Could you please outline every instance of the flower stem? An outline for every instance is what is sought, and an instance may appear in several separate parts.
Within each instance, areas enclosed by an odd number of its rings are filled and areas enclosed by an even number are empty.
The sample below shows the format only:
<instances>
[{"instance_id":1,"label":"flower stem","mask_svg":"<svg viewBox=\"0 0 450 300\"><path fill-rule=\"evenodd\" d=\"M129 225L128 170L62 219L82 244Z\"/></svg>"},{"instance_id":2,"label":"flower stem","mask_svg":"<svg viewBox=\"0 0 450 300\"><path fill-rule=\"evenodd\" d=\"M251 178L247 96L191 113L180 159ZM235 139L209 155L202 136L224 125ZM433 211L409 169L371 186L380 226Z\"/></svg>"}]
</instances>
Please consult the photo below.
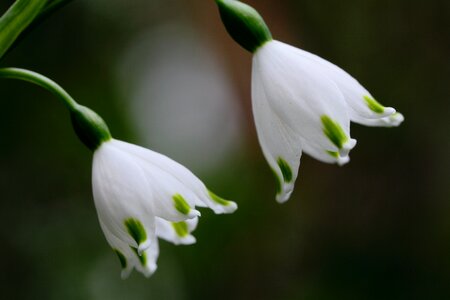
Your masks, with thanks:
<instances>
[{"instance_id":1,"label":"flower stem","mask_svg":"<svg viewBox=\"0 0 450 300\"><path fill-rule=\"evenodd\" d=\"M60 86L56 83L50 79L42 75L35 72L23 69L15 68L0 68L0 78L10 79L14 79L26 81L37 85L46 89L52 93L59 98L66 107L71 111L75 111L79 106L77 102Z\"/></svg>"},{"instance_id":2,"label":"flower stem","mask_svg":"<svg viewBox=\"0 0 450 300\"><path fill-rule=\"evenodd\" d=\"M41 11L41 10L47 2L47 0L17 0L7 11L0 19L0 58L5 54L18 37L38 15Z\"/></svg>"},{"instance_id":3,"label":"flower stem","mask_svg":"<svg viewBox=\"0 0 450 300\"><path fill-rule=\"evenodd\" d=\"M104 121L97 113L87 107L80 105L60 86L49 78L35 72L23 69L15 68L0 68L0 79L16 79L26 81L37 85L46 89L59 98L69 111L73 127L78 137L90 150L95 151L102 143L112 139L111 134L106 123Z\"/></svg>"}]
</instances>

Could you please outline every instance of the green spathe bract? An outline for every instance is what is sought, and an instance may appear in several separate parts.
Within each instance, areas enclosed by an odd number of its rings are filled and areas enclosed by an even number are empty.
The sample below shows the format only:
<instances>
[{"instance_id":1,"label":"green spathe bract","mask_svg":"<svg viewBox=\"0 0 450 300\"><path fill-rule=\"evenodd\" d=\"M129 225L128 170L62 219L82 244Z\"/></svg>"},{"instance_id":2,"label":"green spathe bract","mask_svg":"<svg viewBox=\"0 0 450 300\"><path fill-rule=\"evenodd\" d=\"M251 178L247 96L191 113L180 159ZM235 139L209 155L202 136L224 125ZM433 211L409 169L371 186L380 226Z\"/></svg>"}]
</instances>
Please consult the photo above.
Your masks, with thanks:
<instances>
[{"instance_id":1,"label":"green spathe bract","mask_svg":"<svg viewBox=\"0 0 450 300\"><path fill-rule=\"evenodd\" d=\"M92 110L84 106L78 105L75 109L71 110L70 114L73 127L77 135L80 139L87 147L93 151L97 149L102 143L111 139L111 135L108 128L106 124L100 116Z\"/></svg>"},{"instance_id":2,"label":"green spathe bract","mask_svg":"<svg viewBox=\"0 0 450 300\"><path fill-rule=\"evenodd\" d=\"M248 5L235 0L216 0L222 21L228 32L233 39L245 49L253 53L265 43L272 40L272 36L269 29L260 15L255 9Z\"/></svg>"}]
</instances>

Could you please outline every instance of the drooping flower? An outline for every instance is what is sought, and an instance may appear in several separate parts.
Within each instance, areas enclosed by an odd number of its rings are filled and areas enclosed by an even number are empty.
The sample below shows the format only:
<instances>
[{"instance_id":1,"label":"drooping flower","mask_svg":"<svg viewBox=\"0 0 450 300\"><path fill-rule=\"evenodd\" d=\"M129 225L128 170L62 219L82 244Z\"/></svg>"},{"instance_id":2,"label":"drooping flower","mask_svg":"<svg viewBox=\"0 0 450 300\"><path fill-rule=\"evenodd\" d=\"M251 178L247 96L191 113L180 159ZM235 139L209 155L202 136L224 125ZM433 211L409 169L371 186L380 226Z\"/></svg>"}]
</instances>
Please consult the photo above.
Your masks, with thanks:
<instances>
[{"instance_id":1,"label":"drooping flower","mask_svg":"<svg viewBox=\"0 0 450 300\"><path fill-rule=\"evenodd\" d=\"M73 126L81 140L94 151L92 174L93 195L101 227L109 244L117 254L122 266L122 277L127 277L133 268L149 277L157 268L156 262L159 254L158 237L178 245L195 243L195 238L190 234L196 227L200 213L195 207L210 207L216 214L233 213L237 208L236 203L222 199L207 189L198 178L183 166L163 155L138 146L114 139L110 135L106 126L99 116L82 106L79 113L72 113Z\"/></svg>"},{"instance_id":2,"label":"drooping flower","mask_svg":"<svg viewBox=\"0 0 450 300\"><path fill-rule=\"evenodd\" d=\"M356 144L356 140L350 137L350 121L369 126L382 126L389 127L398 126L405 118L393 108L382 106L357 80L337 66L313 54L272 39L271 33L259 13L251 7L241 2L233 0L216 0L225 27L234 40L247 50L253 53L252 88L252 107L259 141L264 155L277 178L277 201L284 202L288 200L293 190L299 167L302 152L324 162L342 165L349 161L349 152Z\"/></svg>"},{"instance_id":3,"label":"drooping flower","mask_svg":"<svg viewBox=\"0 0 450 300\"><path fill-rule=\"evenodd\" d=\"M199 179L183 166L163 155L141 147L113 139L106 124L100 116L90 109L77 103L63 88L49 78L32 71L14 68L1 68L0 78L18 79L33 83L50 91L59 98L69 111L73 127L77 135L84 145L94 152L92 174L92 180L94 199L101 227L109 244L118 255L122 268L122 277L127 277L134 268L148 277L156 271L159 252L158 237L173 243L186 245L195 243L195 239L191 234L197 225L200 214L196 207L210 207L216 214L233 213L237 208L236 203L222 199L207 189Z\"/></svg>"}]
</instances>

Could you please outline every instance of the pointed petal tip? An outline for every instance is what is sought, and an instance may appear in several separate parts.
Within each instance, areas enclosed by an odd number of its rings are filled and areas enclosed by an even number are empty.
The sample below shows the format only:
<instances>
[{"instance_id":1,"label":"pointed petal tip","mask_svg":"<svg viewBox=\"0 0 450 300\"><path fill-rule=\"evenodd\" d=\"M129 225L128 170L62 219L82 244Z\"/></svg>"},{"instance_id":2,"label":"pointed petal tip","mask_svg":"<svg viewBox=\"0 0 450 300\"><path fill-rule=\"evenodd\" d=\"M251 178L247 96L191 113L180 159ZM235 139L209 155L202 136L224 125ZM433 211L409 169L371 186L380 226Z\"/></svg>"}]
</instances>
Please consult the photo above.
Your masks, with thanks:
<instances>
[{"instance_id":1,"label":"pointed petal tip","mask_svg":"<svg viewBox=\"0 0 450 300\"><path fill-rule=\"evenodd\" d=\"M228 201L228 204L225 206L223 208L225 214L230 214L235 212L238 208L238 207L237 203L236 203L232 201Z\"/></svg>"},{"instance_id":2,"label":"pointed petal tip","mask_svg":"<svg viewBox=\"0 0 450 300\"><path fill-rule=\"evenodd\" d=\"M276 195L276 201L281 204L282 204L288 201L293 191L293 185L289 185L284 187L282 192Z\"/></svg>"},{"instance_id":3,"label":"pointed petal tip","mask_svg":"<svg viewBox=\"0 0 450 300\"><path fill-rule=\"evenodd\" d=\"M388 116L392 115L396 113L396 110L394 108L390 107L385 107L384 110L384 114L382 115Z\"/></svg>"},{"instance_id":4,"label":"pointed petal tip","mask_svg":"<svg viewBox=\"0 0 450 300\"><path fill-rule=\"evenodd\" d=\"M346 164L350 161L350 157L348 155L343 157L339 156L337 159L337 164L340 166L342 166Z\"/></svg>"},{"instance_id":5,"label":"pointed petal tip","mask_svg":"<svg viewBox=\"0 0 450 300\"><path fill-rule=\"evenodd\" d=\"M127 269L122 269L120 275L121 279L124 280L128 279L131 273L132 269L133 268L125 268Z\"/></svg>"},{"instance_id":6,"label":"pointed petal tip","mask_svg":"<svg viewBox=\"0 0 450 300\"><path fill-rule=\"evenodd\" d=\"M195 244L197 240L196 239L194 236L190 235L189 235L184 238L179 240L177 244L176 242L176 245L190 245Z\"/></svg>"},{"instance_id":7,"label":"pointed petal tip","mask_svg":"<svg viewBox=\"0 0 450 300\"><path fill-rule=\"evenodd\" d=\"M201 217L201 212L197 210L193 209L191 209L187 215L188 219L193 219L197 217Z\"/></svg>"},{"instance_id":8,"label":"pointed petal tip","mask_svg":"<svg viewBox=\"0 0 450 300\"><path fill-rule=\"evenodd\" d=\"M357 140L355 139L349 139L348 141L343 144L341 149L339 151L340 156L343 157L347 157L350 151L356 146L357 142Z\"/></svg>"},{"instance_id":9,"label":"pointed petal tip","mask_svg":"<svg viewBox=\"0 0 450 300\"><path fill-rule=\"evenodd\" d=\"M144 252L145 251L151 246L151 242L150 240L146 240L145 242L138 245L138 255L141 256Z\"/></svg>"},{"instance_id":10,"label":"pointed petal tip","mask_svg":"<svg viewBox=\"0 0 450 300\"><path fill-rule=\"evenodd\" d=\"M235 202L231 201L227 201L227 204L225 205L218 205L214 207L211 207L215 214L231 214L235 212L238 208L238 206Z\"/></svg>"},{"instance_id":11,"label":"pointed petal tip","mask_svg":"<svg viewBox=\"0 0 450 300\"><path fill-rule=\"evenodd\" d=\"M149 263L142 271L141 273L147 278L151 277L156 271L157 270L157 266L156 263Z\"/></svg>"},{"instance_id":12,"label":"pointed petal tip","mask_svg":"<svg viewBox=\"0 0 450 300\"><path fill-rule=\"evenodd\" d=\"M213 210L215 214L230 214L237 210L238 206L235 202L221 198L209 190L207 190L211 203L207 205ZM208 200L207 202L204 203L208 203Z\"/></svg>"},{"instance_id":13,"label":"pointed petal tip","mask_svg":"<svg viewBox=\"0 0 450 300\"><path fill-rule=\"evenodd\" d=\"M388 117L389 125L393 127L399 126L405 119L403 115L403 114L397 112Z\"/></svg>"}]
</instances>

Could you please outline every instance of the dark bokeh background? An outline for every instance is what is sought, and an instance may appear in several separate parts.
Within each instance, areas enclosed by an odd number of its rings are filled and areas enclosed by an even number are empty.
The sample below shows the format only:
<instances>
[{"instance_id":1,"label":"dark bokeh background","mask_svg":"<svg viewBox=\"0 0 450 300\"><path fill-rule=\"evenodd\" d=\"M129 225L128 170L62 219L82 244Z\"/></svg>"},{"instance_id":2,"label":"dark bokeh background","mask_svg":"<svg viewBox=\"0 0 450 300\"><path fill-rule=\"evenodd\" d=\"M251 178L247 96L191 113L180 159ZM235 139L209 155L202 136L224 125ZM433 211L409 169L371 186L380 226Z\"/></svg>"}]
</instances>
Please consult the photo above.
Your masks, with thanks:
<instances>
[{"instance_id":1,"label":"dark bokeh background","mask_svg":"<svg viewBox=\"0 0 450 300\"><path fill-rule=\"evenodd\" d=\"M129 280L121 281L119 263L107 244L98 224L90 187L91 155L73 135L66 110L47 92L23 82L0 81L1 98L0 139L0 291L2 299L450 299L450 86L450 2L445 0L414 1L388 0L341 1L319 0L248 1L263 15L276 38L320 55L349 71L383 103L397 108L407 119L401 127L393 129L352 126L352 135L359 142L351 154L352 162L344 167L323 164L304 156L294 195L288 203L279 206L274 200L274 181L257 143L250 107L251 56L234 44L221 25L214 1L76 0L36 29L1 62L1 66L25 67L45 74L60 83L80 102L93 108L107 121L115 137L163 152L190 168L217 193L238 202L239 210L233 215L217 216L205 211L195 235L199 241L193 246L175 246L162 242L158 270L150 280L134 272ZM2 13L13 1L1 0L0 7Z\"/></svg>"}]
</instances>

